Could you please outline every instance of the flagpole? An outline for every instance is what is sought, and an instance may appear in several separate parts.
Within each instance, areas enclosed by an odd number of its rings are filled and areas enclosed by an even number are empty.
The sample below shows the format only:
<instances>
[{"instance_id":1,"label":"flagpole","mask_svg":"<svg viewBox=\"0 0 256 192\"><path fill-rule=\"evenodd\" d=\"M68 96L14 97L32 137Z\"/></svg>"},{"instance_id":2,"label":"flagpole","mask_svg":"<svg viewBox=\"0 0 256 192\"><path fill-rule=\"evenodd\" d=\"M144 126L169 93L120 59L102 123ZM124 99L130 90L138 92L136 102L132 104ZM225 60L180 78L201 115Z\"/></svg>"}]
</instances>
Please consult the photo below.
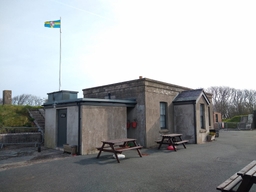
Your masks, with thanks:
<instances>
[{"instance_id":1,"label":"flagpole","mask_svg":"<svg viewBox=\"0 0 256 192\"><path fill-rule=\"evenodd\" d=\"M60 19L60 52L59 65L59 92L61 88L61 16Z\"/></svg>"}]
</instances>

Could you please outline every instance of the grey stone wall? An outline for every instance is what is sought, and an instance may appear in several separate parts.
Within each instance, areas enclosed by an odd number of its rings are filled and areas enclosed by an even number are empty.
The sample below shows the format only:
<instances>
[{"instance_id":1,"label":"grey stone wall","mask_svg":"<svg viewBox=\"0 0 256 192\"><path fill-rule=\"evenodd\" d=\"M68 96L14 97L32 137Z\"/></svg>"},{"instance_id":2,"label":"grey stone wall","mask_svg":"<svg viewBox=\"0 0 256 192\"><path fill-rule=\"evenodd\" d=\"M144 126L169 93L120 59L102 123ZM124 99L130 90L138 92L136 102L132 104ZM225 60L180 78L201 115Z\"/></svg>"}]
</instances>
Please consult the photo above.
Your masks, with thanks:
<instances>
[{"instance_id":1,"label":"grey stone wall","mask_svg":"<svg viewBox=\"0 0 256 192\"><path fill-rule=\"evenodd\" d=\"M81 147L79 152L83 155L96 153L98 152L96 148L101 146L101 141L119 138L126 138L127 136L126 119L127 115L127 111L125 106L103 106L90 104L90 105L82 104L81 107L80 133L80 137ZM79 123L78 125L79 117L79 108L76 103L70 103L69 105L65 105L61 106L60 104L54 108L45 108L45 146L51 148L56 148L57 146L58 133L57 122L57 110L65 108L67 109L67 143L70 145L79 145L78 142L79 135L78 133Z\"/></svg>"},{"instance_id":2,"label":"grey stone wall","mask_svg":"<svg viewBox=\"0 0 256 192\"><path fill-rule=\"evenodd\" d=\"M155 141L159 136L160 133L171 132L173 131L173 109L172 102L178 93L185 90L189 90L189 88L179 86L157 81L145 78L124 82L108 85L86 89L83 89L84 98L104 98L127 99L136 99L137 103L134 108L127 108L127 119L131 122L136 119L137 123L137 128L129 128L127 131L127 137L135 138L139 144L148 147L155 145ZM166 102L168 105L168 110L167 114L168 120L167 124L168 128L167 130L160 130L160 102Z\"/></svg>"},{"instance_id":3,"label":"grey stone wall","mask_svg":"<svg viewBox=\"0 0 256 192\"><path fill-rule=\"evenodd\" d=\"M127 135L124 136L130 138L135 138L140 145L146 146L145 142L146 138L146 134L145 111L145 80L141 79L130 81L119 83L103 86L86 89L83 90L84 99L85 98L103 98L126 99L136 99L137 103L137 105L133 108L127 108L125 120L126 123L128 120L131 122L135 120L137 121L137 127L135 128L129 128L127 131Z\"/></svg>"},{"instance_id":4,"label":"grey stone wall","mask_svg":"<svg viewBox=\"0 0 256 192\"><path fill-rule=\"evenodd\" d=\"M73 145L78 145L78 120L79 122L78 113L78 106L69 106L67 109L67 143L72 146Z\"/></svg>"},{"instance_id":5,"label":"grey stone wall","mask_svg":"<svg viewBox=\"0 0 256 192\"><path fill-rule=\"evenodd\" d=\"M212 102L208 105L203 97L201 97L196 104L196 127L197 139L197 143L200 144L206 142L207 140L206 138L209 132L209 130L214 128L213 118L213 109ZM200 119L200 105L203 104L204 104L205 108L204 109L204 129L201 128ZM209 112L208 107L210 107L210 115ZM211 102L211 97L209 99ZM210 123L209 120L211 121ZM210 119L208 118L210 117Z\"/></svg>"},{"instance_id":6,"label":"grey stone wall","mask_svg":"<svg viewBox=\"0 0 256 192\"><path fill-rule=\"evenodd\" d=\"M56 108L45 108L45 128L44 141L44 145L49 148L56 148L57 144L57 117Z\"/></svg>"},{"instance_id":7,"label":"grey stone wall","mask_svg":"<svg viewBox=\"0 0 256 192\"><path fill-rule=\"evenodd\" d=\"M150 147L156 145L155 140L158 140L160 134L169 132L173 133L176 132L183 133L185 138L191 141L191 143L200 143L204 142L209 129L213 128L213 118L212 103L208 106L204 99L200 98L194 112L190 106L180 110L176 116L174 116L174 107L172 102L179 93L191 89L184 87L162 82L146 78L143 78L135 80L129 81L108 85L86 89L83 89L83 93L84 97L99 98L131 99L136 99L137 103L134 108L127 108L127 118L131 123L135 118L137 122L137 128L129 128L127 131L127 137L136 138L138 143L146 147ZM166 102L168 107L167 116L167 130L160 129L160 102ZM205 121L206 129L201 130L200 125L200 103L205 103ZM209 100L212 101L212 95L206 93ZM185 116L180 119L177 119L181 112ZM194 121L194 114L196 112L196 124ZM210 113L209 115L208 108L210 106ZM211 117L210 122L209 121L208 115Z\"/></svg>"},{"instance_id":8,"label":"grey stone wall","mask_svg":"<svg viewBox=\"0 0 256 192\"><path fill-rule=\"evenodd\" d=\"M42 141L42 136L40 132L35 132L37 133L14 133L0 134L0 144L11 144L34 143L41 143Z\"/></svg>"},{"instance_id":9,"label":"grey stone wall","mask_svg":"<svg viewBox=\"0 0 256 192\"><path fill-rule=\"evenodd\" d=\"M83 88L83 92L84 98L99 98L106 99L110 97L110 98L115 99L129 99L138 98L136 97L138 93L139 92L143 92L144 90L144 80L143 82L140 78L139 80L128 81L124 83L119 83L102 86L92 88L84 89Z\"/></svg>"},{"instance_id":10,"label":"grey stone wall","mask_svg":"<svg viewBox=\"0 0 256 192\"><path fill-rule=\"evenodd\" d=\"M187 104L185 105L174 105L174 130L175 132L183 134L183 139L188 140L189 140L189 143L197 143L196 136L195 118L194 115L195 113L194 104Z\"/></svg>"},{"instance_id":11,"label":"grey stone wall","mask_svg":"<svg viewBox=\"0 0 256 192\"><path fill-rule=\"evenodd\" d=\"M82 128L81 133L82 145L81 149L82 155L89 154L97 153L98 152L96 148L101 146L103 140L108 140L120 138L127 138L126 117L126 107L102 106L92 106L82 105L82 116L81 120Z\"/></svg>"},{"instance_id":12,"label":"grey stone wall","mask_svg":"<svg viewBox=\"0 0 256 192\"><path fill-rule=\"evenodd\" d=\"M152 146L156 145L155 140L159 139L160 134L168 133L169 132L173 133L174 131L174 126L173 128L174 123L173 118L173 106L172 102L174 99L179 93L179 92L184 90L183 88L179 87L172 86L164 83L162 84L158 82L152 81L147 81L145 87L145 100L146 106L145 110L146 116L146 146ZM167 105L167 115L166 113L167 120L166 125L166 129L161 129L160 126L160 102L165 102Z\"/></svg>"},{"instance_id":13,"label":"grey stone wall","mask_svg":"<svg viewBox=\"0 0 256 192\"><path fill-rule=\"evenodd\" d=\"M75 106L69 106L57 108L46 108L45 111L45 135L44 133L45 141L45 146L51 148L56 148L57 146L57 111L58 109L67 108L67 143L70 145L78 145L78 108L75 104Z\"/></svg>"},{"instance_id":14,"label":"grey stone wall","mask_svg":"<svg viewBox=\"0 0 256 192\"><path fill-rule=\"evenodd\" d=\"M3 105L8 105L6 104L11 105L12 103L12 91L10 90L4 90L3 93Z\"/></svg>"}]
</instances>

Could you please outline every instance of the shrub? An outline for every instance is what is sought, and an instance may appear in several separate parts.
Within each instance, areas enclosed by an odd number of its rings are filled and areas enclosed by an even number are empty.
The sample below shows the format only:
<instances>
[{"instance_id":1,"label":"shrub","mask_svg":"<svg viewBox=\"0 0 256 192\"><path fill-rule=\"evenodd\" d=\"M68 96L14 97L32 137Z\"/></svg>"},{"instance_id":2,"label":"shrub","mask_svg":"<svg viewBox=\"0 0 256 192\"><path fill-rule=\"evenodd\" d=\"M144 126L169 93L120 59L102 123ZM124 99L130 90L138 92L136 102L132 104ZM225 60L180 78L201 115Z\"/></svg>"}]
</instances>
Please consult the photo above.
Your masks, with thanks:
<instances>
[{"instance_id":1,"label":"shrub","mask_svg":"<svg viewBox=\"0 0 256 192\"><path fill-rule=\"evenodd\" d=\"M222 121L225 122L236 122L237 123L241 121L241 117L246 116L248 115L238 115L240 116L235 116L229 119L226 119Z\"/></svg>"},{"instance_id":2,"label":"shrub","mask_svg":"<svg viewBox=\"0 0 256 192\"><path fill-rule=\"evenodd\" d=\"M33 122L34 119L30 117L29 112L28 114L28 109L37 109L42 107L23 106L11 105L0 105L0 128L3 127L33 127L35 126Z\"/></svg>"}]
</instances>

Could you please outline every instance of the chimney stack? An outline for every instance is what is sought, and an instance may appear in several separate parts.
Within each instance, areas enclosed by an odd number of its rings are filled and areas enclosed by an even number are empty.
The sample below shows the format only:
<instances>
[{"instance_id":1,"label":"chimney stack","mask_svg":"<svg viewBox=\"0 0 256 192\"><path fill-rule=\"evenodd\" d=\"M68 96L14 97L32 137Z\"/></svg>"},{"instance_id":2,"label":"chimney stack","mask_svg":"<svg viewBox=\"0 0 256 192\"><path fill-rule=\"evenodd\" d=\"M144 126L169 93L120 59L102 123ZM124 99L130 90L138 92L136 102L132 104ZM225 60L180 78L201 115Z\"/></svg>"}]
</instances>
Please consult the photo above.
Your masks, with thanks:
<instances>
[{"instance_id":1,"label":"chimney stack","mask_svg":"<svg viewBox=\"0 0 256 192\"><path fill-rule=\"evenodd\" d=\"M4 90L3 93L3 105L11 105L12 103L12 91L10 90Z\"/></svg>"}]
</instances>

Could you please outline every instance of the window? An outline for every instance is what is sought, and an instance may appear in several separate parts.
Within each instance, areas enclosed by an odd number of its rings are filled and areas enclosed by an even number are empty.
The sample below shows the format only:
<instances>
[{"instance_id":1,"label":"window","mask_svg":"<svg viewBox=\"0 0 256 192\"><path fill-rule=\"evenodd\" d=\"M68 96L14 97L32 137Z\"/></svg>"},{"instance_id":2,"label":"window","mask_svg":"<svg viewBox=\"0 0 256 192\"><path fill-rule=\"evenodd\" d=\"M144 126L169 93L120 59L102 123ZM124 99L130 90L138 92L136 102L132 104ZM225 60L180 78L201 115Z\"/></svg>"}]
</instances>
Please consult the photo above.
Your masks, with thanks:
<instances>
[{"instance_id":1,"label":"window","mask_svg":"<svg viewBox=\"0 0 256 192\"><path fill-rule=\"evenodd\" d=\"M160 102L160 128L162 129L166 129L167 128L166 125L166 112L167 104L164 102Z\"/></svg>"},{"instance_id":2,"label":"window","mask_svg":"<svg viewBox=\"0 0 256 192\"><path fill-rule=\"evenodd\" d=\"M210 107L208 107L208 114L209 122L209 126L211 126L211 114Z\"/></svg>"},{"instance_id":3,"label":"window","mask_svg":"<svg viewBox=\"0 0 256 192\"><path fill-rule=\"evenodd\" d=\"M218 122L218 114L215 114L216 122Z\"/></svg>"},{"instance_id":4,"label":"window","mask_svg":"<svg viewBox=\"0 0 256 192\"><path fill-rule=\"evenodd\" d=\"M200 124L202 129L205 129L205 124L204 126L205 119L204 121L205 116L204 115L205 113L204 108L204 104L200 104Z\"/></svg>"}]
</instances>

